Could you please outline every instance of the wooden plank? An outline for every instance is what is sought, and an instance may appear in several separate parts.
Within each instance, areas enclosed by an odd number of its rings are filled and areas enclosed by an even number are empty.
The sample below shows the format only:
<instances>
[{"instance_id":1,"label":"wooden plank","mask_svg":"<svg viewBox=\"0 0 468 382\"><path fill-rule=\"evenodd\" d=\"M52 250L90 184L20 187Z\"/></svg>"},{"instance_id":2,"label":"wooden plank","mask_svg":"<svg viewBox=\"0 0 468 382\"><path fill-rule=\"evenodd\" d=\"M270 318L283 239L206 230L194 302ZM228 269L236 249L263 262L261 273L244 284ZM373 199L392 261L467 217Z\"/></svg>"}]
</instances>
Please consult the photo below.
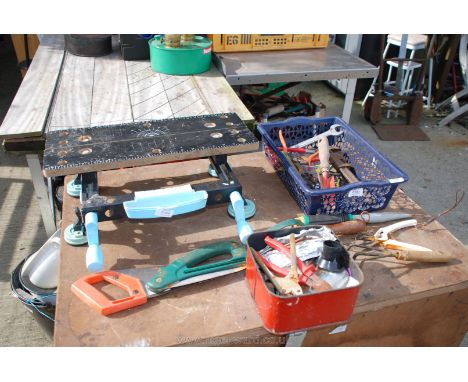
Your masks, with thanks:
<instances>
[{"instance_id":1,"label":"wooden plank","mask_svg":"<svg viewBox=\"0 0 468 382\"><path fill-rule=\"evenodd\" d=\"M63 35L45 35L43 41L40 45L36 53L29 69L13 101L0 129L0 137L7 138L37 136L41 136L45 127L62 65L64 54L64 46Z\"/></svg>"},{"instance_id":2,"label":"wooden plank","mask_svg":"<svg viewBox=\"0 0 468 382\"><path fill-rule=\"evenodd\" d=\"M126 66L134 120L158 119L230 112L236 112L244 121L249 122L254 119L250 113L242 103L225 79L214 66L207 73L193 76L176 76L156 73L151 70L149 61L141 61L137 62L127 61Z\"/></svg>"},{"instance_id":3,"label":"wooden plank","mask_svg":"<svg viewBox=\"0 0 468 382\"><path fill-rule=\"evenodd\" d=\"M110 125L131 122L133 121L125 63L122 59L117 39L113 39L113 52L109 55L95 58L95 63L91 119L91 126L104 125Z\"/></svg>"},{"instance_id":4,"label":"wooden plank","mask_svg":"<svg viewBox=\"0 0 468 382\"><path fill-rule=\"evenodd\" d=\"M152 71L148 61L130 62L126 61L129 90L134 121L172 118L173 116L162 81L160 74Z\"/></svg>"},{"instance_id":5,"label":"wooden plank","mask_svg":"<svg viewBox=\"0 0 468 382\"><path fill-rule=\"evenodd\" d=\"M116 314L109 318L103 317L88 308L69 291L71 283L87 272L83 259L86 249L62 244L61 265L56 315L55 344L63 346L78 345L111 346L137 344L152 346L196 344L209 345L278 345L284 343L284 337L271 336L263 328L242 273L175 290L165 296L153 299L144 306ZM355 342L378 344L369 337L381 335L382 344L393 343L392 336L402 344L452 344L458 341L461 331L466 330L468 275L468 262L467 249L438 223L434 221L423 230L412 228L395 234L396 239L426 246L452 255L456 258L449 264L416 264L399 262L394 259L384 259L367 263L363 268L365 278L351 322L361 322L356 332ZM105 269L114 269L165 264L194 248L215 241L236 238L235 222L226 217L226 206L216 206L199 213L162 221L111 221L100 223L100 237L105 259ZM279 221L295 216L300 210L261 153L233 156L229 161L243 187L244 194L255 201L258 213L250 220L254 231L265 230ZM206 175L207 160L184 162L120 170L106 171L98 175L104 196L194 182ZM402 192L397 192L391 202L389 210L415 213L419 221L426 219L428 215ZM74 219L74 208L79 202L65 195L63 225L71 224ZM306 339L310 345L317 343L312 330ZM415 335L397 339L399 330ZM407 314L416 314L415 318L405 323L403 318ZM383 316L391 327L388 332L383 329ZM438 322L451 328L439 332ZM451 304L441 303L453 292ZM460 328L455 329L458 319L465 316ZM370 335L366 337L366 325L371 325ZM326 337L332 328L321 333ZM403 304L406 313L399 314ZM427 303L421 314L416 313ZM378 316L371 316L372 312L380 312Z\"/></svg>"},{"instance_id":6,"label":"wooden plank","mask_svg":"<svg viewBox=\"0 0 468 382\"><path fill-rule=\"evenodd\" d=\"M94 75L95 58L91 57L81 57L66 53L65 59L62 71L60 83L58 87L55 103L51 116L51 120L47 131L51 131L73 127L89 127L91 123L91 115Z\"/></svg>"},{"instance_id":7,"label":"wooden plank","mask_svg":"<svg viewBox=\"0 0 468 382\"><path fill-rule=\"evenodd\" d=\"M211 112L212 113L232 112L237 113L244 122L249 122L254 121L254 118L250 112L240 100L235 92L223 76L213 64L209 71L204 73L192 76L196 85L199 89L202 96L208 105Z\"/></svg>"},{"instance_id":8,"label":"wooden plank","mask_svg":"<svg viewBox=\"0 0 468 382\"><path fill-rule=\"evenodd\" d=\"M3 140L3 147L5 151L13 152L14 151L19 152L23 152L27 151L32 152L43 152L45 145L45 140L43 136L38 137L15 138L7 139Z\"/></svg>"},{"instance_id":9,"label":"wooden plank","mask_svg":"<svg viewBox=\"0 0 468 382\"><path fill-rule=\"evenodd\" d=\"M198 88L196 87L192 77L179 77L175 78L173 77L162 81L165 89L174 117L181 117L202 115L211 113L203 99Z\"/></svg>"},{"instance_id":10,"label":"wooden plank","mask_svg":"<svg viewBox=\"0 0 468 382\"><path fill-rule=\"evenodd\" d=\"M62 130L48 133L44 153L44 175L49 176L56 176L160 163L179 160L196 159L215 155L239 153L258 149L259 143L256 137L239 118L235 113L161 120L146 122L136 122L118 125Z\"/></svg>"}]
</instances>

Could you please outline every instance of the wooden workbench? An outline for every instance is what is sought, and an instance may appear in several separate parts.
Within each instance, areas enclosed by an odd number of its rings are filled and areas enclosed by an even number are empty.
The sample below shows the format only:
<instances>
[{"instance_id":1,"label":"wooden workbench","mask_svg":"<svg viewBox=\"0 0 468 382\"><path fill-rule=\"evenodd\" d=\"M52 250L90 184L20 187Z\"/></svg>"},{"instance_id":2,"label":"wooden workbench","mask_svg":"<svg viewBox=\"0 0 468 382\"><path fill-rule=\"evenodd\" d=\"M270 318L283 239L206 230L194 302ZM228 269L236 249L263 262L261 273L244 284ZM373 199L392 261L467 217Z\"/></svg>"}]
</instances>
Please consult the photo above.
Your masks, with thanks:
<instances>
[{"instance_id":1,"label":"wooden workbench","mask_svg":"<svg viewBox=\"0 0 468 382\"><path fill-rule=\"evenodd\" d=\"M54 342L58 346L163 346L186 345L262 345L275 346L284 344L285 337L271 335L263 328L242 272L199 284L179 288L166 295L151 300L145 305L107 317L101 316L77 299L70 291L70 284L86 273L85 260L86 247L71 247L62 240L61 258ZM335 326L309 331L303 345L458 345L468 329L468 260L466 248L438 223L434 222L423 230L409 229L396 235L398 239L450 253L457 258L448 265L403 264L391 259L366 263L363 267L365 278L354 313L345 331L330 335ZM235 222L226 214L226 206L214 206L200 212L168 220L140 221L123 220L100 223L100 240L104 254L106 269L164 265L190 250L214 241L236 238ZM294 217L300 210L260 152L229 157L230 162L243 186L244 194L255 201L258 212L250 222L254 230L263 230L284 219ZM102 195L109 195L199 181L206 178L207 159L187 162L109 171L98 174ZM397 191L391 203L391 208L413 213L422 222L426 214L401 191ZM65 194L63 214L63 228L73 222L73 210L79 202Z\"/></svg>"},{"instance_id":2,"label":"wooden workbench","mask_svg":"<svg viewBox=\"0 0 468 382\"><path fill-rule=\"evenodd\" d=\"M253 121L253 117L218 70L213 65L208 72L191 76L174 76L153 72L149 60L135 61L124 61L121 54L118 37L113 36L113 50L111 54L100 57L86 57L76 56L64 51L63 35L45 35L26 75L0 128L0 139L21 138L25 144L43 135L44 132L70 128L117 124L142 120L168 118L220 113L235 112L246 122Z\"/></svg>"}]
</instances>

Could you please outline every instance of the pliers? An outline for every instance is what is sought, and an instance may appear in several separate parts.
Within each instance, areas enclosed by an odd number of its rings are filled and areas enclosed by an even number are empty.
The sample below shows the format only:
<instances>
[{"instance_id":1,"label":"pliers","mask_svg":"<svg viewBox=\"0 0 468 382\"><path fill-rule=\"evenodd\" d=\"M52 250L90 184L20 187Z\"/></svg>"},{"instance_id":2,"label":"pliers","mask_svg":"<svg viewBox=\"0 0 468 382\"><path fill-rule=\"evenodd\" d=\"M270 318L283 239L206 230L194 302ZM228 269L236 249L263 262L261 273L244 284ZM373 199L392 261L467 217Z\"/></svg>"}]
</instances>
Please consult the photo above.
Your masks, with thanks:
<instances>
[{"instance_id":1,"label":"pliers","mask_svg":"<svg viewBox=\"0 0 468 382\"><path fill-rule=\"evenodd\" d=\"M316 151L308 149L302 148L289 148L287 145L283 135L282 130L279 130L278 135L280 141L282 146L278 148L280 149L279 150L285 152L283 153L293 152L297 153L312 154L307 158L307 162L309 166L310 166L312 162L319 162L319 157L318 159L319 154L318 150Z\"/></svg>"},{"instance_id":2,"label":"pliers","mask_svg":"<svg viewBox=\"0 0 468 382\"><path fill-rule=\"evenodd\" d=\"M307 265L298 258L296 258L296 264L300 274L298 282L302 285L306 285L318 291L323 291L331 289L331 287L328 283L324 281L315 273L317 269L314 264ZM291 254L289 248L277 240L267 235L264 240L267 245L285 255L291 258ZM289 272L288 270L271 263L264 256L260 255L267 268L276 274L284 277L288 276Z\"/></svg>"}]
</instances>

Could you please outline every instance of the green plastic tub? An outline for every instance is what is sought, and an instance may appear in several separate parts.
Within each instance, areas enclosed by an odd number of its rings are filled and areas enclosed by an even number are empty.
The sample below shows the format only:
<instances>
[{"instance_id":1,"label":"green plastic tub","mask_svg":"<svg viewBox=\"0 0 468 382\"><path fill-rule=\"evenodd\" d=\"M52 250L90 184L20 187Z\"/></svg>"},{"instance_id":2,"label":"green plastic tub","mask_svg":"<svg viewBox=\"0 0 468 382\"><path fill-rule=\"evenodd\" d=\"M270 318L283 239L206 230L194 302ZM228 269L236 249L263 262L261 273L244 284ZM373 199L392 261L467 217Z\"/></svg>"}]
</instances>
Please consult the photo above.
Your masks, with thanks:
<instances>
[{"instance_id":1,"label":"green plastic tub","mask_svg":"<svg viewBox=\"0 0 468 382\"><path fill-rule=\"evenodd\" d=\"M182 42L179 48L166 47L164 44L164 36L158 35L149 41L151 67L153 71L173 75L189 75L201 73L209 70L211 63L212 42L208 39L200 36L195 36L194 41L187 43Z\"/></svg>"}]
</instances>

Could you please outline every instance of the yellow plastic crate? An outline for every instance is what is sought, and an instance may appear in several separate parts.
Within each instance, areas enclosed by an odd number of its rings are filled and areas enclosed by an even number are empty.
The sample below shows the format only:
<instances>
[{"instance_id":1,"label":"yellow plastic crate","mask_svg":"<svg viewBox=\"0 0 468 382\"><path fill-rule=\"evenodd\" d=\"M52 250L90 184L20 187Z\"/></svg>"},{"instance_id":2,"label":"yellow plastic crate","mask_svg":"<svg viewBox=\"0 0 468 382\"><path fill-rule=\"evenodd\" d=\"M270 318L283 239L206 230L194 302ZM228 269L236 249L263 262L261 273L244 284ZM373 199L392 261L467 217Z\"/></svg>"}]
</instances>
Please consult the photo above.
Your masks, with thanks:
<instances>
[{"instance_id":1,"label":"yellow plastic crate","mask_svg":"<svg viewBox=\"0 0 468 382\"><path fill-rule=\"evenodd\" d=\"M213 52L232 52L249 51L278 50L301 49L327 47L328 43L328 34L213 34L207 36L213 41Z\"/></svg>"}]
</instances>

